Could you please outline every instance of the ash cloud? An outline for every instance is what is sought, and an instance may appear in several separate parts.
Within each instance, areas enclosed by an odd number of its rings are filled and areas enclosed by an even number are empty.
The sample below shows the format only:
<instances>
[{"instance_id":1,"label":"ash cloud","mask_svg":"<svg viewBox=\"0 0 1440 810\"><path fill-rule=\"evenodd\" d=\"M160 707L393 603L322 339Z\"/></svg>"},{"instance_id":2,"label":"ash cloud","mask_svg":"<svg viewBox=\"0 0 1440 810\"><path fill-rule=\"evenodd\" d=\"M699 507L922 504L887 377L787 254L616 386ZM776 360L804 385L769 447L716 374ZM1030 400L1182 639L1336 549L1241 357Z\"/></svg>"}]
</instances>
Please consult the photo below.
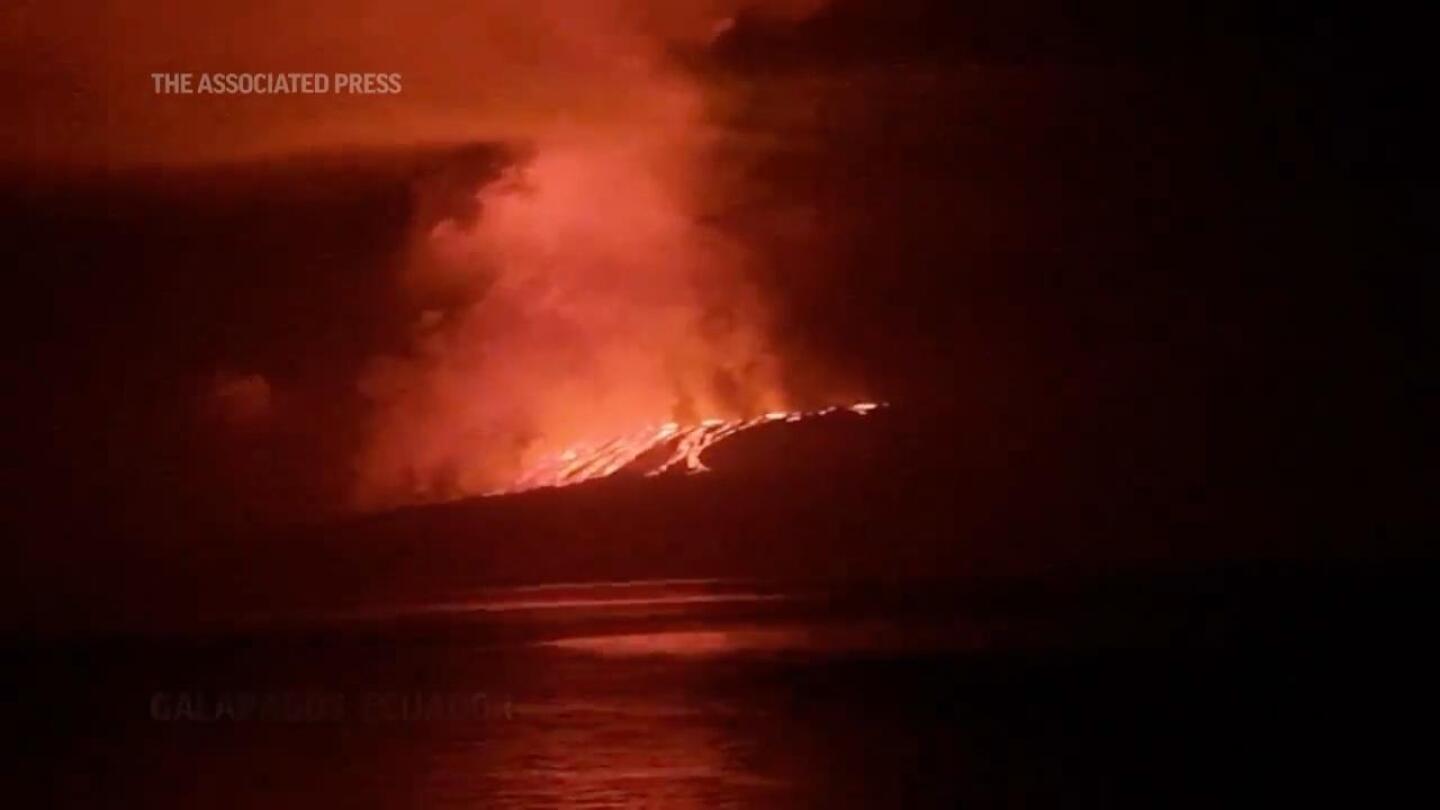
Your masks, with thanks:
<instances>
[{"instance_id":1,"label":"ash cloud","mask_svg":"<svg viewBox=\"0 0 1440 810\"><path fill-rule=\"evenodd\" d=\"M722 186L714 161L729 133L712 121L717 89L674 63L675 47L702 45L730 25L718 4L699 4L693 17L679 18L677 6L645 7L630 4L549 30L548 48L566 63L584 62L608 74L580 100L581 115L565 114L528 130L511 162L481 182L452 171L423 185L405 287L422 307L409 351L375 359L360 385L375 409L367 443L358 461L357 505L367 508L463 496L504 488L533 465L573 447L664 423L751 415L785 405L781 364L769 347L766 307L745 273L752 256L745 246L708 221Z\"/></svg>"}]
</instances>

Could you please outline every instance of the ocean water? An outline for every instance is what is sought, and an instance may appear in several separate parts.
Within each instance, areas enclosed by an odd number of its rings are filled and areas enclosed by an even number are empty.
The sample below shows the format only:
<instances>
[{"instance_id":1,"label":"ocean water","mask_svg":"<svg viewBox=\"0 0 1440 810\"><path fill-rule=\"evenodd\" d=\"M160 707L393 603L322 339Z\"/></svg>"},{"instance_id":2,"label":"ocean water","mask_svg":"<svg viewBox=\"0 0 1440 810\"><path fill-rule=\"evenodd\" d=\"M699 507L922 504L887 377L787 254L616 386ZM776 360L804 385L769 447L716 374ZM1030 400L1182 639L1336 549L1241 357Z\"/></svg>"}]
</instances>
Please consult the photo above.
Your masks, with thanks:
<instances>
[{"instance_id":1,"label":"ocean water","mask_svg":"<svg viewBox=\"0 0 1440 810\"><path fill-rule=\"evenodd\" d=\"M21 806L205 808L853 807L1216 806L1284 799L1288 761L1305 761L1316 721L1293 667L1278 666L1275 649L1228 640L1215 611L996 601L964 604L905 592L858 593L734 582L687 580L491 589L413 604L361 606L303 615L250 617L227 628L144 637L54 641L22 648L10 730L20 744Z\"/></svg>"}]
</instances>

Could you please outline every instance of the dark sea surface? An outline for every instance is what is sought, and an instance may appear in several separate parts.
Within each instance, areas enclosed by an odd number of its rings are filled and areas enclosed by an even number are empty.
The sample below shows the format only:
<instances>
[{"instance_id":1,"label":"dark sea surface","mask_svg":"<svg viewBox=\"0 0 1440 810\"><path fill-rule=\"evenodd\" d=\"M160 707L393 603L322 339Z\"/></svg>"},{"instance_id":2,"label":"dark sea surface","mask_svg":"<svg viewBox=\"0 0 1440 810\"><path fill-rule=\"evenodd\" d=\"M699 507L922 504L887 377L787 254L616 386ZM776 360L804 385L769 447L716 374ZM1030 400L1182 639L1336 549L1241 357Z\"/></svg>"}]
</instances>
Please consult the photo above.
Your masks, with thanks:
<instances>
[{"instance_id":1,"label":"dark sea surface","mask_svg":"<svg viewBox=\"0 0 1440 810\"><path fill-rule=\"evenodd\" d=\"M705 579L488 589L428 603L366 607L306 615L248 617L223 630L119 638L57 639L10 647L20 657L10 730L21 747L22 807L546 807L1279 806L1348 784L1369 796L1396 783L1361 766L1377 728L1423 722L1410 698L1425 691L1425 677L1362 624L1407 600L1377 585L1226 576L1095 592L1070 589L961 595L950 585L834 589ZM1344 600L1364 597L1366 610L1348 611ZM1403 759L1382 763L1402 775Z\"/></svg>"}]
</instances>

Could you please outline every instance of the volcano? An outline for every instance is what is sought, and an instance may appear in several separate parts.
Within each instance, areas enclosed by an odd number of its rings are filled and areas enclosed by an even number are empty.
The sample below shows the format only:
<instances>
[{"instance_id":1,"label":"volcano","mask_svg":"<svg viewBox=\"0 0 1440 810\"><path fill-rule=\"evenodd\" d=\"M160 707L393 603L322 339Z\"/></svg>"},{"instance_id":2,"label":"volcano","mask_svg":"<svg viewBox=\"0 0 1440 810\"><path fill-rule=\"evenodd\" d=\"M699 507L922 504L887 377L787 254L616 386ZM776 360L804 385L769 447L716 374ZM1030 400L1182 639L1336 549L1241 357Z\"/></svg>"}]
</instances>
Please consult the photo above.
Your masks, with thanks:
<instances>
[{"instance_id":1,"label":"volcano","mask_svg":"<svg viewBox=\"0 0 1440 810\"><path fill-rule=\"evenodd\" d=\"M688 425L670 422L599 442L580 444L544 458L519 477L514 484L490 493L500 495L548 487L568 486L620 474L641 475L652 478L675 470L693 474L709 470L702 458L706 450L727 439L759 426L780 423L794 423L809 419L825 417L843 410L863 416L883 407L884 403L863 402L843 408L832 406L813 411L777 411L746 419L707 419Z\"/></svg>"}]
</instances>

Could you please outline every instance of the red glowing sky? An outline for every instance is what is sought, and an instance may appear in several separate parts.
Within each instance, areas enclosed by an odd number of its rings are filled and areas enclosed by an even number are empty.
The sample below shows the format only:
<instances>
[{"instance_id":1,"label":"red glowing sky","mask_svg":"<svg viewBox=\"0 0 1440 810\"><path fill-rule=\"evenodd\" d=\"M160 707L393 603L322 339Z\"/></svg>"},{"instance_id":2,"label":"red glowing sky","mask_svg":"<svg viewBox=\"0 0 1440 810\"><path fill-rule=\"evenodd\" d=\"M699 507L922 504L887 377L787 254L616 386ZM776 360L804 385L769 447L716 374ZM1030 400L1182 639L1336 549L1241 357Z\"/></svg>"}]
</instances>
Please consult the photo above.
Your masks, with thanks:
<instances>
[{"instance_id":1,"label":"red glowing sky","mask_svg":"<svg viewBox=\"0 0 1440 810\"><path fill-rule=\"evenodd\" d=\"M0 106L7 125L0 133L0 156L7 161L81 164L192 163L347 147L377 147L533 138L558 128L662 131L676 122L676 109L695 103L694 89L671 72L665 55L677 48L703 47L738 12L795 17L814 11L820 0L496 0L416 4L389 0L266 1L223 5L77 0L18 0L0 11L0 59L9 86ZM401 74L404 91L397 95L156 96L150 74L231 72L376 72Z\"/></svg>"}]
</instances>

